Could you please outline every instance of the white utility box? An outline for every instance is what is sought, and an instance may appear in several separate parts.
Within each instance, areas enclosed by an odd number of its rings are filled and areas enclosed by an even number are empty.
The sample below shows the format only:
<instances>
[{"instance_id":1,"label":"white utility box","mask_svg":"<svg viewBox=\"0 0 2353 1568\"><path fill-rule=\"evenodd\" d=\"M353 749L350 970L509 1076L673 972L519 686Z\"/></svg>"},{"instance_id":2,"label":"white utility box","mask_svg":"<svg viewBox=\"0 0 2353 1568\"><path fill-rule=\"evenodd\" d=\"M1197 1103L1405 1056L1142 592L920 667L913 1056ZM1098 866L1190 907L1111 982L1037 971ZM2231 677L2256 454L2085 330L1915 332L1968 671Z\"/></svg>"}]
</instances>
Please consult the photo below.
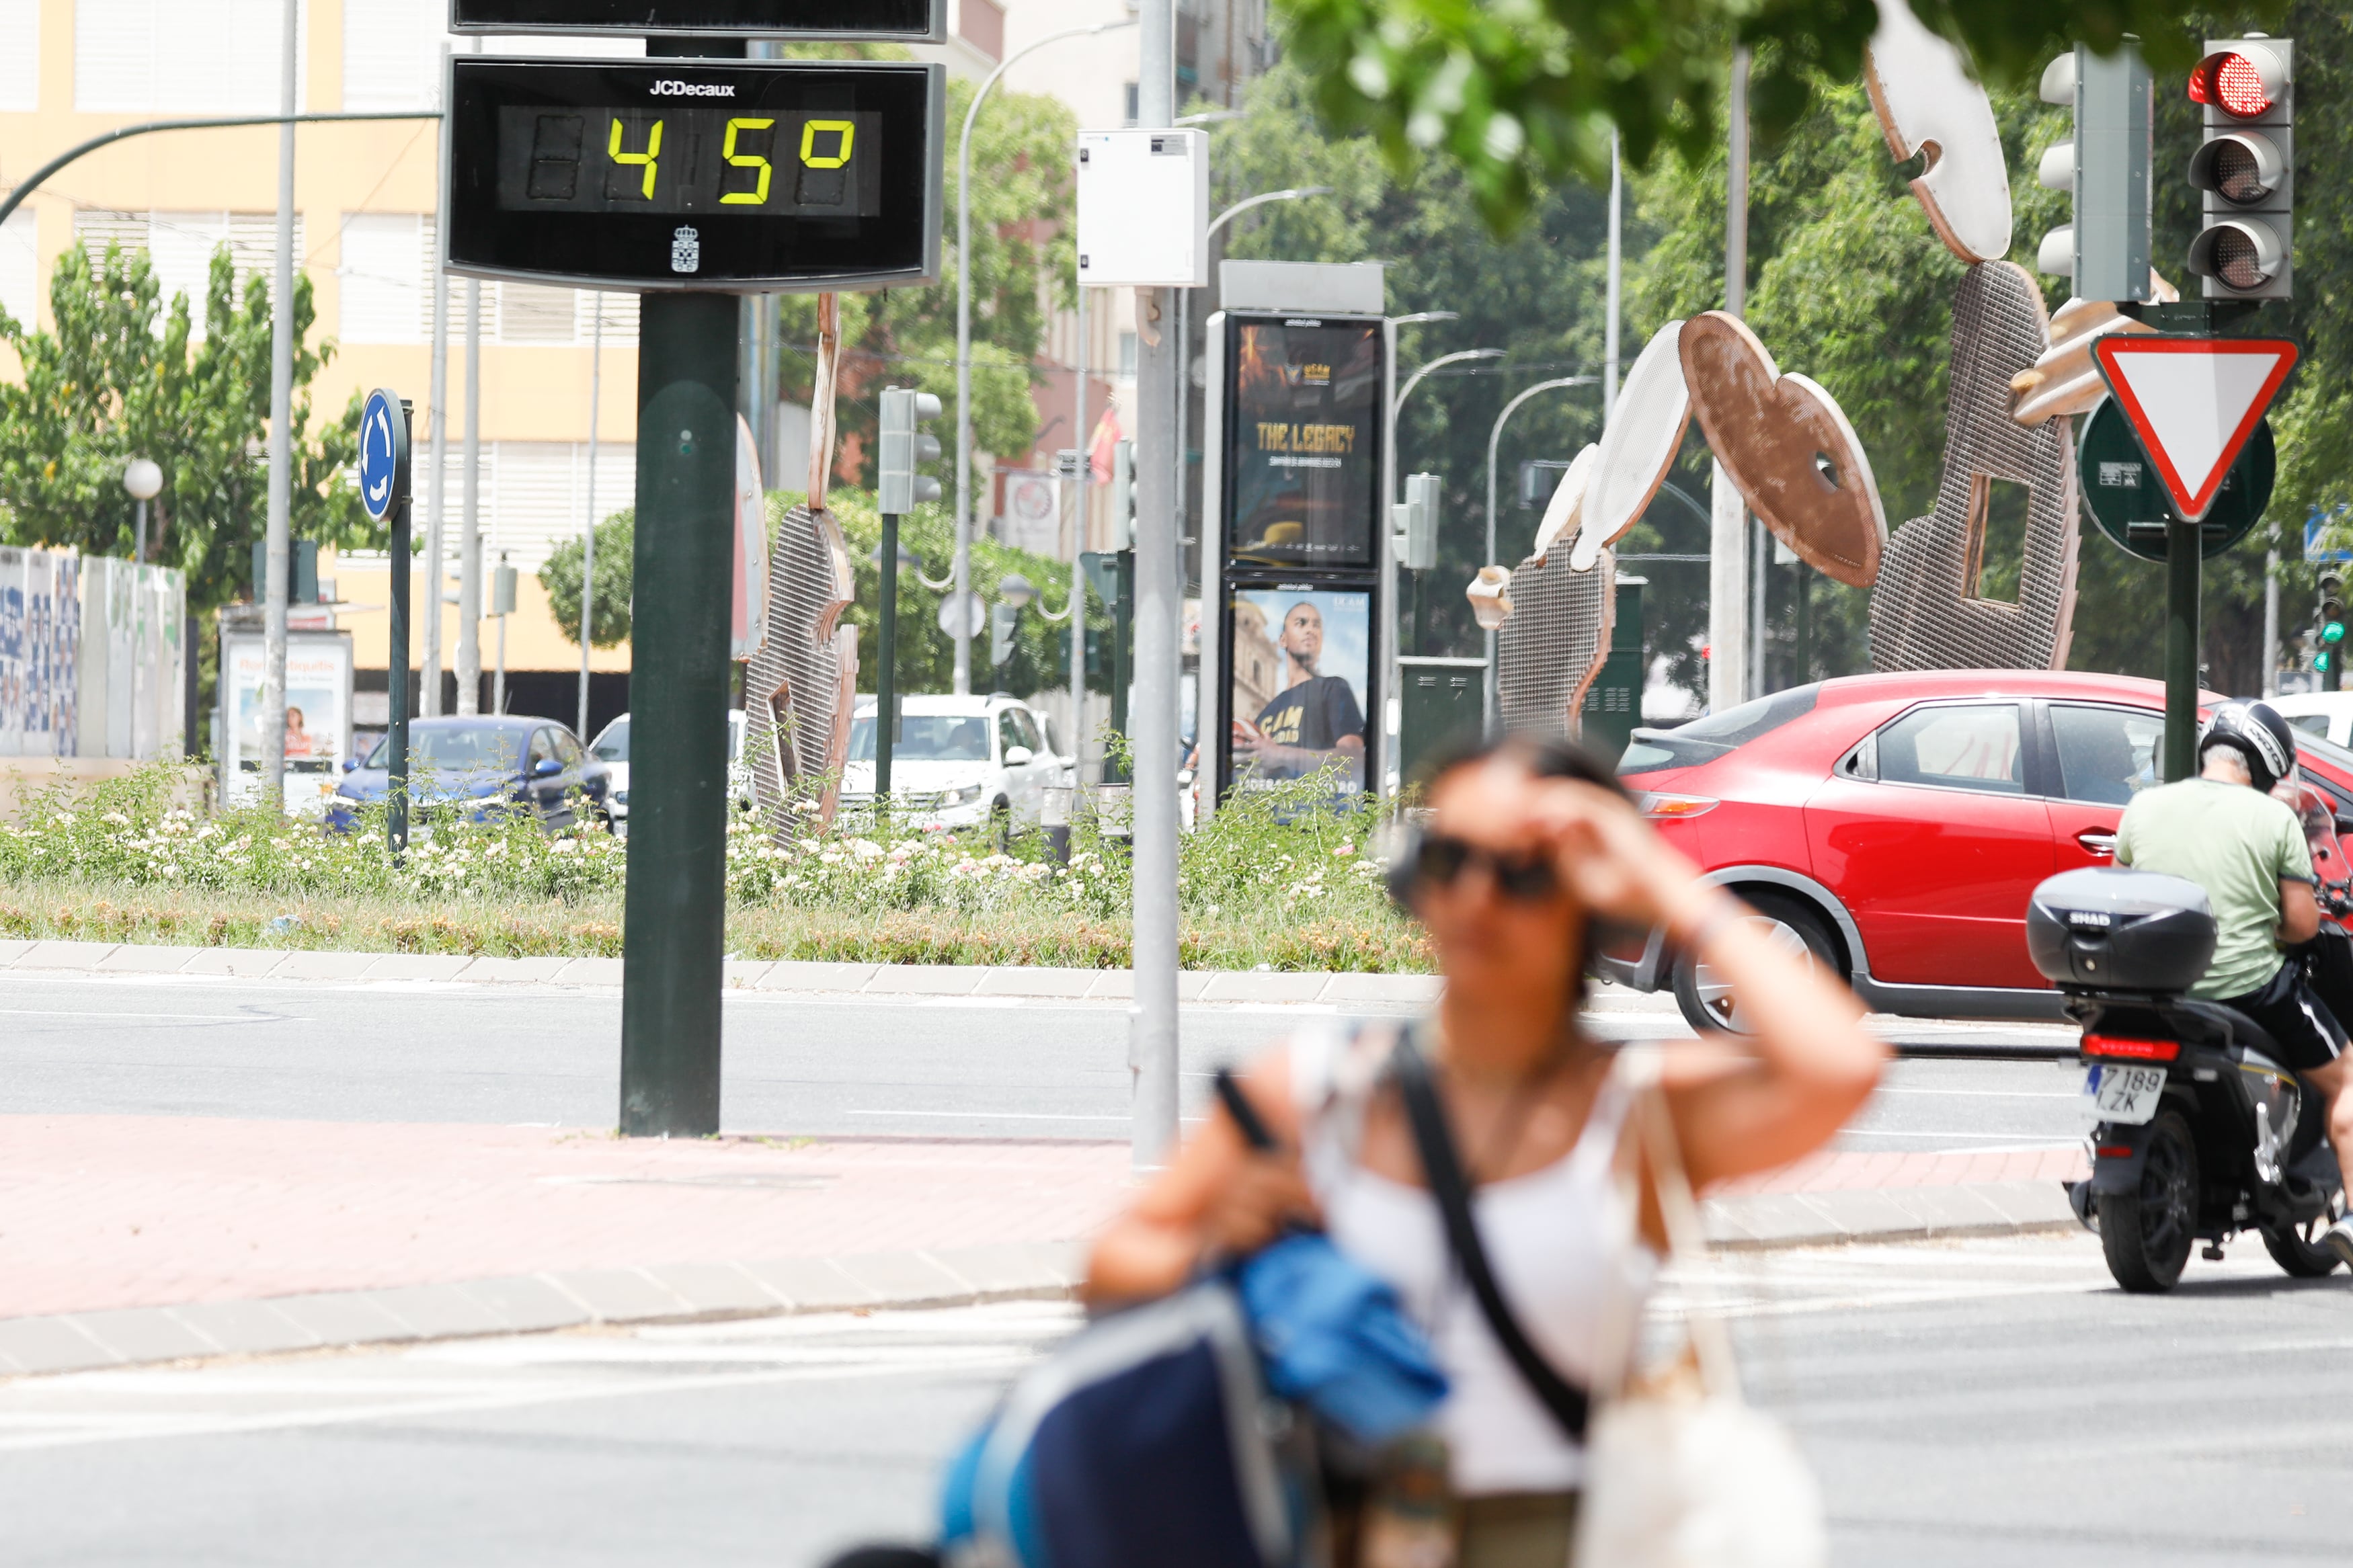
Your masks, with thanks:
<instances>
[{"instance_id":1,"label":"white utility box","mask_svg":"<svg viewBox=\"0 0 2353 1568\"><path fill-rule=\"evenodd\" d=\"M1207 133L1198 130L1134 129L1079 133L1076 175L1078 280L1083 287L1208 287L1208 149Z\"/></svg>"}]
</instances>

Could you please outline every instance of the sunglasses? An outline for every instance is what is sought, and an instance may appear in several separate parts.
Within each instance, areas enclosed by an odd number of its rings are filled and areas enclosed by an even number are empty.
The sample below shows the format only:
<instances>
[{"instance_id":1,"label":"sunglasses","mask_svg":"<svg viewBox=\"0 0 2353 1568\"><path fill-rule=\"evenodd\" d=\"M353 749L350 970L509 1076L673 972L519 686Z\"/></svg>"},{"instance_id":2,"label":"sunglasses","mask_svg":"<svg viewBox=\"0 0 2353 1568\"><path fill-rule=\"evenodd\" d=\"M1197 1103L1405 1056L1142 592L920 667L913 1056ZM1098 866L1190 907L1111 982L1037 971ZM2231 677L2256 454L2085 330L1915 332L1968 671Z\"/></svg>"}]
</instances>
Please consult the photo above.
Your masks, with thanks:
<instances>
[{"instance_id":1,"label":"sunglasses","mask_svg":"<svg viewBox=\"0 0 2353 1568\"><path fill-rule=\"evenodd\" d=\"M1558 879L1550 858L1540 854L1509 855L1497 853L1451 836L1430 836L1420 841L1414 865L1414 878L1418 883L1441 888L1452 887L1473 866L1485 868L1501 896L1515 901L1535 903L1550 899L1558 889Z\"/></svg>"}]
</instances>

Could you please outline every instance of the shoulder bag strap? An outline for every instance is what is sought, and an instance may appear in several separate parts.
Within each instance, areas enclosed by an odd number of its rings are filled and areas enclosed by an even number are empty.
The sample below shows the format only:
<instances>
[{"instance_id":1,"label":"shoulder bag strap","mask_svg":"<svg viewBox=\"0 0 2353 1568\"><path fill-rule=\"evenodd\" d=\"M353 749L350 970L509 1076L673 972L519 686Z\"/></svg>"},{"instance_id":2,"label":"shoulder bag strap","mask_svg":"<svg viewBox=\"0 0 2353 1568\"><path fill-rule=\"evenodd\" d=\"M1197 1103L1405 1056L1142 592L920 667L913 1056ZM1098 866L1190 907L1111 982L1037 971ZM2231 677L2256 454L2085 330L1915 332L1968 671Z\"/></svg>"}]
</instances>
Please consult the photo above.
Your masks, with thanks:
<instances>
[{"instance_id":1,"label":"shoulder bag strap","mask_svg":"<svg viewBox=\"0 0 2353 1568\"><path fill-rule=\"evenodd\" d=\"M1500 1291L1479 1236L1470 1202L1470 1185L1454 1145L1427 1060L1422 1056L1411 1030L1398 1042L1392 1056L1392 1073L1400 1091L1431 1196L1440 1208L1453 1260L1471 1288L1486 1323L1520 1375L1572 1442L1582 1443L1588 1419L1588 1395L1562 1376L1531 1342Z\"/></svg>"}]
</instances>

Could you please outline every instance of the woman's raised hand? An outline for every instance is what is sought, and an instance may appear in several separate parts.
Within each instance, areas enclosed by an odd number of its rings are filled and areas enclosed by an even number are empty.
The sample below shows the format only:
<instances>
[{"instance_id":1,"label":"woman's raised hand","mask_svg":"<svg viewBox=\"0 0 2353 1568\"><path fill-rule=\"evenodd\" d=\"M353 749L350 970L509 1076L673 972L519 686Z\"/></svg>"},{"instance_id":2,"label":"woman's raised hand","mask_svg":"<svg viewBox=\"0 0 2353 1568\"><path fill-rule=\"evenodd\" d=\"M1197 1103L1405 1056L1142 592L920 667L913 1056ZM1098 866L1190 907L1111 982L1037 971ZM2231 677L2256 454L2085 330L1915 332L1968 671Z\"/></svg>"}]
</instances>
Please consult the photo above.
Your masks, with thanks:
<instances>
[{"instance_id":1,"label":"woman's raised hand","mask_svg":"<svg viewBox=\"0 0 2353 1568\"><path fill-rule=\"evenodd\" d=\"M1594 914L1632 924L1651 925L1687 918L1691 907L1705 900L1709 893L1692 863L1658 837L1620 795L1582 780L1544 780L1535 808L1562 882L1578 902Z\"/></svg>"}]
</instances>

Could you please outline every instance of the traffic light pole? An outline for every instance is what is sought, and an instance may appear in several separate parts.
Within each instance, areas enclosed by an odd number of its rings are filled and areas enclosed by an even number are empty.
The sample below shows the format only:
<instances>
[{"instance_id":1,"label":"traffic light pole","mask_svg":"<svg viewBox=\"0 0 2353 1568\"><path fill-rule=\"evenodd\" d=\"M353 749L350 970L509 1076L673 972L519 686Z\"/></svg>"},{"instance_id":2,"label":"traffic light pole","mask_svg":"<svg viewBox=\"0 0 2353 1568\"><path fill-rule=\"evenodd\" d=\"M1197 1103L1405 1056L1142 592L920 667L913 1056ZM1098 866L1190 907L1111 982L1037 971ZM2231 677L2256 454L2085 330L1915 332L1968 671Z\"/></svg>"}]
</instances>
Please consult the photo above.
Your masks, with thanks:
<instances>
[{"instance_id":1,"label":"traffic light pole","mask_svg":"<svg viewBox=\"0 0 2353 1568\"><path fill-rule=\"evenodd\" d=\"M725 613L733 566L740 304L732 294L648 293L640 334L631 690L633 767L629 856L626 887L620 1130L625 1136L705 1136L720 1123L730 629ZM649 38L649 56L743 58L742 40Z\"/></svg>"},{"instance_id":2,"label":"traffic light pole","mask_svg":"<svg viewBox=\"0 0 2353 1568\"><path fill-rule=\"evenodd\" d=\"M2198 725L2199 659L2201 579L2201 540L2200 524L2173 518L2168 520L2168 599L2164 666L2166 691L2165 776L2169 783L2194 775Z\"/></svg>"},{"instance_id":3,"label":"traffic light pole","mask_svg":"<svg viewBox=\"0 0 2353 1568\"><path fill-rule=\"evenodd\" d=\"M891 797L897 692L895 677L899 514L886 511L881 514L880 571L878 635L880 666L876 678L877 700L874 732L874 771L873 797L878 813L887 810Z\"/></svg>"}]
</instances>

